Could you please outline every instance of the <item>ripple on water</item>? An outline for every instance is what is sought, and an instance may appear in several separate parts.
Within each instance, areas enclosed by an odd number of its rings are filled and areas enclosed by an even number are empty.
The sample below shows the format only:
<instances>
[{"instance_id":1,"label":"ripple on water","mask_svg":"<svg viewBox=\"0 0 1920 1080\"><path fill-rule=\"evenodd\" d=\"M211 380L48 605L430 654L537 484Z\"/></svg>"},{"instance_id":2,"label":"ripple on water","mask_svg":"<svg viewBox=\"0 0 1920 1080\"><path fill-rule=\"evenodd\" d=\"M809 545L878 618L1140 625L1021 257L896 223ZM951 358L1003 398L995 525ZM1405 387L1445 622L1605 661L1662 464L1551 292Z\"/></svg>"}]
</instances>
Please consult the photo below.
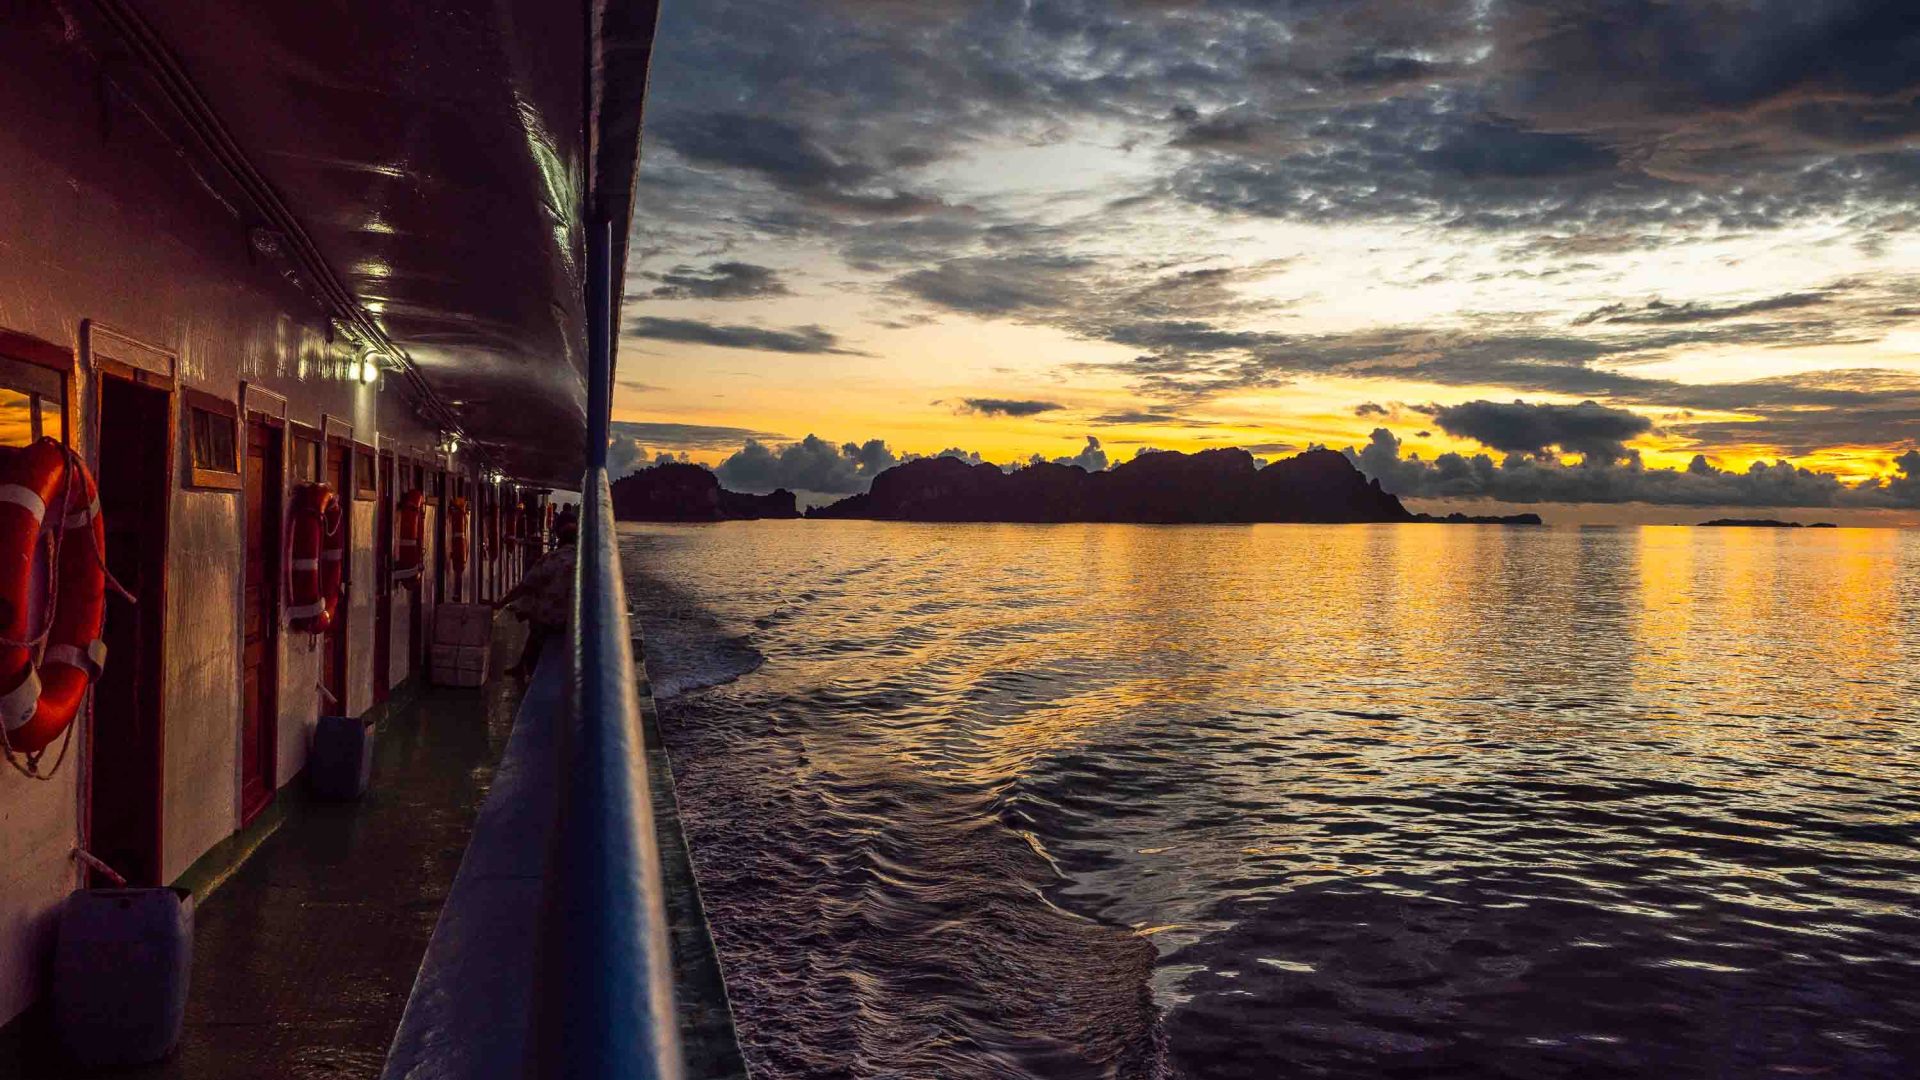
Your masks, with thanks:
<instances>
[{"instance_id":1,"label":"ripple on water","mask_svg":"<svg viewBox=\"0 0 1920 1080\"><path fill-rule=\"evenodd\" d=\"M624 548L696 861L749 1056L759 1075L890 1077L1691 1077L1920 1075L1920 758L1911 703L1920 697L1920 541L1904 533L1837 530L1751 542L1740 531L916 526L804 522L628 530Z\"/></svg>"}]
</instances>

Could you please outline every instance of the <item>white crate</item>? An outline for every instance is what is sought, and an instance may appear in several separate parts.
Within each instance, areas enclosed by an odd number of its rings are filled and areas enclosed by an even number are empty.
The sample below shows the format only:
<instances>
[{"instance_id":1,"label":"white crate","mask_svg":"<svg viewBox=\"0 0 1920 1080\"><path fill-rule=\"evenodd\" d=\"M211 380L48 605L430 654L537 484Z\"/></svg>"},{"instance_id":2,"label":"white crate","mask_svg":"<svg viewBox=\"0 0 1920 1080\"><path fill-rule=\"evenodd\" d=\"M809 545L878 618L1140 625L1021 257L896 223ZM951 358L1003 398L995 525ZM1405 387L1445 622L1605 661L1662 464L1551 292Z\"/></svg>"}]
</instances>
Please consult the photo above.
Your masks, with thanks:
<instances>
[{"instance_id":1,"label":"white crate","mask_svg":"<svg viewBox=\"0 0 1920 1080\"><path fill-rule=\"evenodd\" d=\"M443 603L436 606L434 614L434 632L432 640L435 645L464 646L486 646L491 640L493 611L490 605Z\"/></svg>"},{"instance_id":2,"label":"white crate","mask_svg":"<svg viewBox=\"0 0 1920 1080\"><path fill-rule=\"evenodd\" d=\"M432 681L440 686L474 687L484 685L487 680L490 649L484 646L435 644L430 651L430 666Z\"/></svg>"}]
</instances>

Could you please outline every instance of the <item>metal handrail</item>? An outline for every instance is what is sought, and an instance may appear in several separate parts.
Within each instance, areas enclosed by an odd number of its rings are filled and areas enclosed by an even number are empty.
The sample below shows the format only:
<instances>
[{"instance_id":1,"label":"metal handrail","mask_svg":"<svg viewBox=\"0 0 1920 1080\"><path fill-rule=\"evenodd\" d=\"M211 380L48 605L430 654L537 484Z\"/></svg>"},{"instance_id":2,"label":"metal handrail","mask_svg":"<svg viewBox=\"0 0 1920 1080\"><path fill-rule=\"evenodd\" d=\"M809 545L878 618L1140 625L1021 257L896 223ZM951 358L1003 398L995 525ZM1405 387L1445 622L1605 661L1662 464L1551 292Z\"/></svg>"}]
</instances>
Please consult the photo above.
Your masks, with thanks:
<instances>
[{"instance_id":1,"label":"metal handrail","mask_svg":"<svg viewBox=\"0 0 1920 1080\"><path fill-rule=\"evenodd\" d=\"M648 1080L679 1080L681 1065L669 972L669 948L656 837L652 820L637 683L606 465L611 393L611 226L603 221L588 229L588 465L582 491L571 640L572 702L558 737L559 798L538 926L529 1075L544 1078L630 1077Z\"/></svg>"}]
</instances>

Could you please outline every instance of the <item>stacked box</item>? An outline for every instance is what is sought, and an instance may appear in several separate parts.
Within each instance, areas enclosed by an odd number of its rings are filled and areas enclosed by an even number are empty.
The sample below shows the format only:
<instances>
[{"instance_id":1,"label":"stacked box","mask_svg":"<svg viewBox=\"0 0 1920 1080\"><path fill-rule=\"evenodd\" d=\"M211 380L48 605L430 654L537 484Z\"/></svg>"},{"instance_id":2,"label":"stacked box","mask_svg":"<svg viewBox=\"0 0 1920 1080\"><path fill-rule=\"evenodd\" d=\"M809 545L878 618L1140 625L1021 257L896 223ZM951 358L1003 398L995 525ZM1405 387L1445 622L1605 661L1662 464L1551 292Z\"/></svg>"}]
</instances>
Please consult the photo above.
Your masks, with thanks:
<instances>
[{"instance_id":1,"label":"stacked box","mask_svg":"<svg viewBox=\"0 0 1920 1080\"><path fill-rule=\"evenodd\" d=\"M478 687L486 682L490 647L483 645L434 644L429 652L432 681L440 686Z\"/></svg>"},{"instance_id":2,"label":"stacked box","mask_svg":"<svg viewBox=\"0 0 1920 1080\"><path fill-rule=\"evenodd\" d=\"M489 605L476 604L443 603L435 606L433 644L459 646L486 646L491 641L493 610Z\"/></svg>"}]
</instances>

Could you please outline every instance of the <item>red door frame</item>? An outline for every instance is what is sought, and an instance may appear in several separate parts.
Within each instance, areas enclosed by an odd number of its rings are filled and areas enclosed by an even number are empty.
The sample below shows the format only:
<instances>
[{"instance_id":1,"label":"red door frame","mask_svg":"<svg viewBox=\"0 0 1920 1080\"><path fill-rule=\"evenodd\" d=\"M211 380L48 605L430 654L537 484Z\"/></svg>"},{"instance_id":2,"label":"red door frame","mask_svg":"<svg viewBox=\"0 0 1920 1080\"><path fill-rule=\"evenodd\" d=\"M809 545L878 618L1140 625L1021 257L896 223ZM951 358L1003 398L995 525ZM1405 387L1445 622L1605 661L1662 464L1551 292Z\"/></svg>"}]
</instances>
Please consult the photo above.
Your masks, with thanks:
<instances>
[{"instance_id":1,"label":"red door frame","mask_svg":"<svg viewBox=\"0 0 1920 1080\"><path fill-rule=\"evenodd\" d=\"M354 502L354 445L350 438L330 436L326 439L323 461L324 481L333 485L344 509L341 526L345 533L342 545L342 593L337 606L337 616L327 632L323 647L330 650L334 679L326 689L338 698L330 702L321 694L321 715L349 715L350 675L349 630L353 542L352 525Z\"/></svg>"},{"instance_id":2,"label":"red door frame","mask_svg":"<svg viewBox=\"0 0 1920 1080\"><path fill-rule=\"evenodd\" d=\"M387 700L390 693L391 667L392 610L393 604L392 555L394 540L395 459L392 451L381 451L376 466L376 519L374 543L373 572L375 579L376 608L373 654L373 703L380 704Z\"/></svg>"},{"instance_id":3,"label":"red door frame","mask_svg":"<svg viewBox=\"0 0 1920 1080\"><path fill-rule=\"evenodd\" d=\"M165 868L164 828L166 719L165 696L167 598L170 561L170 515L174 485L179 416L175 381L170 377L94 355L90 434L94 444L92 462L97 477L101 460L100 447L105 388L110 381L125 382L164 395L166 412L164 458L160 473L166 486L160 505L165 508L152 540L153 560L160 568L159 580L140 596L137 608L115 612L110 605L108 617L147 619L152 657L141 667L153 681L151 700L145 703L153 717L151 829L146 839L153 863L152 874L141 874L128 867L130 885L161 885L158 876ZM91 849L96 834L94 816L97 805L91 787L100 774L96 757L95 730L88 730L85 750L87 785L84 842ZM96 886L108 884L97 874L89 873L90 883ZM97 730L97 718L90 722Z\"/></svg>"},{"instance_id":4,"label":"red door frame","mask_svg":"<svg viewBox=\"0 0 1920 1080\"><path fill-rule=\"evenodd\" d=\"M260 557L267 569L260 586L266 601L264 617L264 654L256 680L265 679L264 687L260 687L254 761L248 762L246 752L247 701L242 700L242 745L241 821L243 827L271 803L277 791L277 752L280 666L279 659L281 607L282 551L286 464L285 422L257 411L247 413L245 429L248 476L244 482L251 485L255 433L265 433L264 443L273 460L261 464L271 475L261 491L262 507L273 507L261 533L261 551L253 551L253 521L247 523L245 558L250 562ZM245 678L246 620L253 613L249 609L242 614L242 683L244 695ZM247 784L249 763L257 766L258 793L250 797ZM244 604L246 581L243 575L242 587Z\"/></svg>"}]
</instances>

